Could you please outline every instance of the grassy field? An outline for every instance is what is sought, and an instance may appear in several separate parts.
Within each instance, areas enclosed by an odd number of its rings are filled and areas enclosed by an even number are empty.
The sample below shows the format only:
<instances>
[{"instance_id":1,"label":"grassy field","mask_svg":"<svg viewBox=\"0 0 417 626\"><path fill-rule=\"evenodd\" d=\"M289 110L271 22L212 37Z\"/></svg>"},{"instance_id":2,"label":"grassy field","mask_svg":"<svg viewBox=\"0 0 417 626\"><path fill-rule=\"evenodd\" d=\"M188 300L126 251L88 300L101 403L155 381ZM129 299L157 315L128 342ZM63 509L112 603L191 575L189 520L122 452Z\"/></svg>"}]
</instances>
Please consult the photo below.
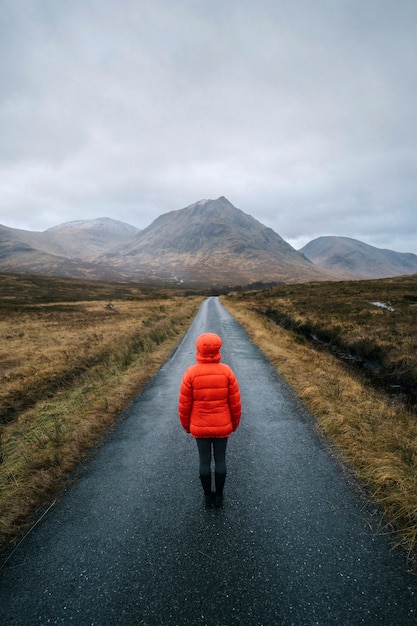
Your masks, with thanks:
<instances>
[{"instance_id":1,"label":"grassy field","mask_svg":"<svg viewBox=\"0 0 417 626\"><path fill-rule=\"evenodd\" d=\"M189 326L201 302L202 297L183 297L180 292L129 284L114 284L47 278L0 275L0 544L9 541L30 520L37 508L48 502L54 492L58 493L79 462L111 427L116 417L167 359Z\"/></svg>"},{"instance_id":2,"label":"grassy field","mask_svg":"<svg viewBox=\"0 0 417 626\"><path fill-rule=\"evenodd\" d=\"M417 277L385 280L280 286L260 292L237 294L222 298L225 305L247 330L251 337L288 381L317 419L318 428L332 441L385 514L388 524L381 532L389 532L408 548L414 561L417 547L417 422L415 412L414 394L417 384ZM364 368L357 368L358 361L364 364Z\"/></svg>"},{"instance_id":3,"label":"grassy field","mask_svg":"<svg viewBox=\"0 0 417 626\"><path fill-rule=\"evenodd\" d=\"M412 407L417 398L417 277L410 276L393 279L328 283L314 283L303 285L288 285L258 292L255 298L250 293L241 296L240 300L281 327L295 332L298 336L313 340L317 348L322 345L352 364L361 366L371 381L389 392L402 394Z\"/></svg>"},{"instance_id":4,"label":"grassy field","mask_svg":"<svg viewBox=\"0 0 417 626\"><path fill-rule=\"evenodd\" d=\"M98 445L124 408L167 359L194 318L203 297L185 297L181 291L131 284L114 284L64 279L0 275L0 543L7 544L42 512L54 496L61 491L89 450ZM316 417L319 428L335 445L383 511L389 523L380 532L389 532L409 549L413 560L417 547L417 426L414 398L417 376L417 278L411 277L388 280L290 285L221 297L226 306L283 375Z\"/></svg>"}]
</instances>

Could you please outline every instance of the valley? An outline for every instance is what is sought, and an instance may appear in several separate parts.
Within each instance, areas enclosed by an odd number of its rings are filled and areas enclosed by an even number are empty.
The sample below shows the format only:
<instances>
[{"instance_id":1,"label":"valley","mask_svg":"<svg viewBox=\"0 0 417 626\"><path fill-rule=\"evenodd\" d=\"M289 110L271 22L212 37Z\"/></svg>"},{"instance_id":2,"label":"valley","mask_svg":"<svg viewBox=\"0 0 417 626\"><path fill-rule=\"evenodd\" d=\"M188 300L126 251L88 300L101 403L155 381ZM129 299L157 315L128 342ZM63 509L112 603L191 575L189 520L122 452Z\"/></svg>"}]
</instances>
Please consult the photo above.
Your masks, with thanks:
<instances>
[{"instance_id":1,"label":"valley","mask_svg":"<svg viewBox=\"0 0 417 626\"><path fill-rule=\"evenodd\" d=\"M191 323L205 295L180 288L160 287L146 283L92 281L0 274L0 355L1 389L0 538L4 546L11 545L74 477L74 472L116 424L122 412L175 349ZM417 545L417 504L415 486L417 479L417 427L415 404L411 401L416 383L416 276L370 281L318 282L277 286L258 291L236 292L221 296L222 302L242 325L278 371L283 375L314 417L318 429L333 446L335 452L385 514L388 532L413 555ZM334 345L379 362L377 377L358 370L333 354ZM401 393L385 393L390 386L401 385Z\"/></svg>"}]
</instances>

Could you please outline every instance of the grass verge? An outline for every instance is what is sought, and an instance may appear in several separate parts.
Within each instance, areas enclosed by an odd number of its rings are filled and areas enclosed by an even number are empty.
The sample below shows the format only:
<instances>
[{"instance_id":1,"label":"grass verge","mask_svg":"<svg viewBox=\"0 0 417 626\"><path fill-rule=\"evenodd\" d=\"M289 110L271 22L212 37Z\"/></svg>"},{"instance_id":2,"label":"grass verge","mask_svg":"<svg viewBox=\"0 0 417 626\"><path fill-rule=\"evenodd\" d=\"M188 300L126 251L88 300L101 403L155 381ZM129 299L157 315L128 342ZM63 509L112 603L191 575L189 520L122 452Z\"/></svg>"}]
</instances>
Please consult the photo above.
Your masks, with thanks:
<instances>
[{"instance_id":1,"label":"grass verge","mask_svg":"<svg viewBox=\"0 0 417 626\"><path fill-rule=\"evenodd\" d=\"M334 356L326 352L312 348L311 344L295 333L276 326L260 314L250 309L250 303L235 297L222 297L223 304L247 331L251 338L286 379L315 417L319 428L333 443L353 470L361 483L379 505L387 521L386 532L392 533L397 544L401 544L408 549L410 558L415 564L417 553L417 423L415 418L405 407L373 389Z\"/></svg>"},{"instance_id":2,"label":"grass verge","mask_svg":"<svg viewBox=\"0 0 417 626\"><path fill-rule=\"evenodd\" d=\"M20 307L12 312L2 328L5 349L0 355L0 365L6 363L2 394L3 408L8 407L8 418L3 421L0 432L0 545L6 545L36 518L36 511L50 502L53 494L59 494L79 463L111 428L120 413L167 359L189 326L201 302L201 298L164 297L127 301L114 301L110 309L100 301L61 304L58 308L42 304L29 310ZM13 398L19 404L13 407Z\"/></svg>"}]
</instances>

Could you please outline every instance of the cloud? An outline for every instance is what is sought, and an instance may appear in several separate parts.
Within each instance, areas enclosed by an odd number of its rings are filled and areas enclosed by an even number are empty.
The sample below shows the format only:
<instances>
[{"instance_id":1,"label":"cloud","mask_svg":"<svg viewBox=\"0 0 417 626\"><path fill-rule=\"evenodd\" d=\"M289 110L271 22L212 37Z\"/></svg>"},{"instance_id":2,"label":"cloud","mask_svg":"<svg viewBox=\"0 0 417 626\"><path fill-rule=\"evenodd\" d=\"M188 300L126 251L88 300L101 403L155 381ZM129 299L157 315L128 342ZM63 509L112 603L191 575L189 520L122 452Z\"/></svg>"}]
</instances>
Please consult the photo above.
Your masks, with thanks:
<instances>
[{"instance_id":1,"label":"cloud","mask_svg":"<svg viewBox=\"0 0 417 626\"><path fill-rule=\"evenodd\" d=\"M346 2L296 0L293 4L277 0L211 2L195 1L131 0L74 0L70 3L35 0L23 4L6 0L0 36L1 99L0 104L0 222L12 226L40 230L64 221L108 215L144 227L162 212L183 207L202 198L224 196L292 242L305 242L324 233L351 236L378 245L417 253L411 233L416 231L416 124L417 6L413 0L395 4L387 0L350 0Z\"/></svg>"}]
</instances>

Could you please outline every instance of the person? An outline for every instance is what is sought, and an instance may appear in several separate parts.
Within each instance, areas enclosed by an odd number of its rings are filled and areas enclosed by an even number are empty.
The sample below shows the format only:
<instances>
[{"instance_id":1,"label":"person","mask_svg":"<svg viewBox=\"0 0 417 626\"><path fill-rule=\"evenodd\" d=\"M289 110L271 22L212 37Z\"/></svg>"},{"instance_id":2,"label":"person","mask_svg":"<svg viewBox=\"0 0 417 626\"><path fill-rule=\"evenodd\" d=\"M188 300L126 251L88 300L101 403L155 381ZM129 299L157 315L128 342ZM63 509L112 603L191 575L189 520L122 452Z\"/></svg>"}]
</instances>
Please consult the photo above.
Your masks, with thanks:
<instances>
[{"instance_id":1,"label":"person","mask_svg":"<svg viewBox=\"0 0 417 626\"><path fill-rule=\"evenodd\" d=\"M226 477L226 449L229 435L238 428L241 417L241 401L239 385L231 366L221 362L220 349L223 341L216 333L203 333L196 339L196 364L190 365L186 370L181 381L178 404L179 419L184 430L196 439L199 457L199 475L204 493L205 504L208 508L213 505L218 509L223 503L223 493ZM215 493L212 492L211 458L213 450L215 469Z\"/></svg>"}]
</instances>

